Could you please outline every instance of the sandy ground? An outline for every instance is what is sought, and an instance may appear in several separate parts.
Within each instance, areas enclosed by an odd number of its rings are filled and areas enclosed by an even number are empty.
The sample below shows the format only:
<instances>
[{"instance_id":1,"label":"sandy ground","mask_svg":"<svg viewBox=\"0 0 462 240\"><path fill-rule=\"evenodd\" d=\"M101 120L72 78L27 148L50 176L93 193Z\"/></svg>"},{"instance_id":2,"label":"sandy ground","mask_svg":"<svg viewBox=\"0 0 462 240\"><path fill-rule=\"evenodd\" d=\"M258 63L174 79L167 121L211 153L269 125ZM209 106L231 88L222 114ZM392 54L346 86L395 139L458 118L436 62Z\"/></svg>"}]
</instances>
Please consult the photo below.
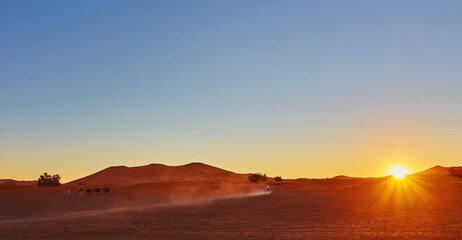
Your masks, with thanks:
<instances>
[{"instance_id":1,"label":"sandy ground","mask_svg":"<svg viewBox=\"0 0 462 240\"><path fill-rule=\"evenodd\" d=\"M158 194L129 194L115 193L109 197L79 197L75 194L68 198L65 193L0 193L0 239L7 239L462 239L462 211L460 181L441 182L446 188L428 185L423 181L411 190L387 180L352 180L324 181L296 180L273 186L272 194L261 194L257 192L250 194L228 194L175 196Z\"/></svg>"}]
</instances>

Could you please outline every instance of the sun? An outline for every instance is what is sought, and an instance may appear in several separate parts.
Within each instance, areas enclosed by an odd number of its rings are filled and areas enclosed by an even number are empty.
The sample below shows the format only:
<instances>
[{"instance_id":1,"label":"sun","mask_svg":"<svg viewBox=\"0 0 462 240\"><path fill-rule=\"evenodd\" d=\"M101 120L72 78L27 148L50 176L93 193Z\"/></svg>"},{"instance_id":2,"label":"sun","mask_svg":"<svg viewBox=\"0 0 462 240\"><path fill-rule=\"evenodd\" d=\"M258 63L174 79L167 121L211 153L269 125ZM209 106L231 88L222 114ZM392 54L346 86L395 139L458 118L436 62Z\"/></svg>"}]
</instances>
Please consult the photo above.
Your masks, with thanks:
<instances>
[{"instance_id":1,"label":"sun","mask_svg":"<svg viewBox=\"0 0 462 240\"><path fill-rule=\"evenodd\" d=\"M389 172L390 174L394 176L394 178L398 179L402 179L409 173L405 167L401 166L396 166L392 168L391 168Z\"/></svg>"}]
</instances>

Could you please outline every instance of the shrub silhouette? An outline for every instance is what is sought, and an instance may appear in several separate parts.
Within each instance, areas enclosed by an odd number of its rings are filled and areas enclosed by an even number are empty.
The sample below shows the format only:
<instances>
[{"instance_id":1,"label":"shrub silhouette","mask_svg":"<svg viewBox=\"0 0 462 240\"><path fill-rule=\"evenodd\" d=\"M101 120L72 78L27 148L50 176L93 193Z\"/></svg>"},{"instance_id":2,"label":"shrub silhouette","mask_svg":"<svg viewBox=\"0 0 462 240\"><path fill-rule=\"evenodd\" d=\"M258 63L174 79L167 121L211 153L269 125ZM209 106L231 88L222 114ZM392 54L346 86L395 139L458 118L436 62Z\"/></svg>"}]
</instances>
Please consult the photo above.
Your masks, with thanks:
<instances>
[{"instance_id":1,"label":"shrub silhouette","mask_svg":"<svg viewBox=\"0 0 462 240\"><path fill-rule=\"evenodd\" d=\"M54 176L49 175L46 173L44 173L44 174L40 176L37 182L37 186L60 186L60 181L61 177L57 174L53 175Z\"/></svg>"},{"instance_id":2,"label":"shrub silhouette","mask_svg":"<svg viewBox=\"0 0 462 240\"><path fill-rule=\"evenodd\" d=\"M257 173L252 173L254 174L250 174L248 178L249 182L256 183L266 181L267 177L266 176L266 172L265 174Z\"/></svg>"},{"instance_id":3,"label":"shrub silhouette","mask_svg":"<svg viewBox=\"0 0 462 240\"><path fill-rule=\"evenodd\" d=\"M273 179L277 182L279 182L283 181L282 177L281 176L277 176Z\"/></svg>"},{"instance_id":4,"label":"shrub silhouette","mask_svg":"<svg viewBox=\"0 0 462 240\"><path fill-rule=\"evenodd\" d=\"M462 167L450 167L448 170L449 174L455 177L462 178Z\"/></svg>"}]
</instances>

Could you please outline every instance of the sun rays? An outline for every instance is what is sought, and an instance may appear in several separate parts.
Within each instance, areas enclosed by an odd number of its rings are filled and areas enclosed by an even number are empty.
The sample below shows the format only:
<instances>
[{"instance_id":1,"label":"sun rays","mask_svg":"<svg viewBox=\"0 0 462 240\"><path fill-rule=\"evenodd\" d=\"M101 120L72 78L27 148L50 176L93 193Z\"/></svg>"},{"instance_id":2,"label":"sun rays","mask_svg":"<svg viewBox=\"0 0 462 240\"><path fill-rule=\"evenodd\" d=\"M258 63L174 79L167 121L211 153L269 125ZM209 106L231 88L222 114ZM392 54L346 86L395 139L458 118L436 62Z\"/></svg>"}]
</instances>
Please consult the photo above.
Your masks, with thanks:
<instances>
[{"instance_id":1,"label":"sun rays","mask_svg":"<svg viewBox=\"0 0 462 240\"><path fill-rule=\"evenodd\" d=\"M368 210L376 212L378 217L384 214L390 214L396 211L408 211L412 209L423 208L431 206L434 202L432 197L428 190L432 188L433 183L430 181L417 175L411 175L403 165L397 165L388 170L389 176L369 180L368 182L357 183L360 185L353 187L361 191L356 192L356 201L363 203Z\"/></svg>"},{"instance_id":2,"label":"sun rays","mask_svg":"<svg viewBox=\"0 0 462 240\"><path fill-rule=\"evenodd\" d=\"M431 202L431 198L427 190L430 186L432 184L412 175L403 174L400 170L396 175L383 179L381 183L377 184L372 191L372 194L375 195L374 199L371 203L371 207L381 209L406 209L425 206Z\"/></svg>"}]
</instances>

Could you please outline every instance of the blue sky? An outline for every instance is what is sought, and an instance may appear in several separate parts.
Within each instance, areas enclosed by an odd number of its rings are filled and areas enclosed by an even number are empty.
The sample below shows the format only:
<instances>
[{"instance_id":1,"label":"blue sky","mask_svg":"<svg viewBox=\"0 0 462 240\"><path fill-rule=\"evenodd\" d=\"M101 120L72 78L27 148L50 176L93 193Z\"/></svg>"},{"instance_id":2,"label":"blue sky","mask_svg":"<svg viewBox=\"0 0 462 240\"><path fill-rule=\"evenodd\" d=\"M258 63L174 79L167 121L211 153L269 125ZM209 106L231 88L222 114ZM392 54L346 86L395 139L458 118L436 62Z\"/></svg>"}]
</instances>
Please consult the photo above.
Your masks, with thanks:
<instances>
[{"instance_id":1,"label":"blue sky","mask_svg":"<svg viewBox=\"0 0 462 240\"><path fill-rule=\"evenodd\" d=\"M458 1L211 1L1 1L0 9L0 160L5 167L0 170L0 178L34 178L43 171L60 172L64 180L69 180L112 165L140 165L156 162L175 164L199 161L240 172L258 171L291 177L321 177L343 174L362 176L381 175L389 164L403 163L413 170L420 170L437 164L452 165L459 163L461 133L462 83L460 79L462 6Z\"/></svg>"}]
</instances>

